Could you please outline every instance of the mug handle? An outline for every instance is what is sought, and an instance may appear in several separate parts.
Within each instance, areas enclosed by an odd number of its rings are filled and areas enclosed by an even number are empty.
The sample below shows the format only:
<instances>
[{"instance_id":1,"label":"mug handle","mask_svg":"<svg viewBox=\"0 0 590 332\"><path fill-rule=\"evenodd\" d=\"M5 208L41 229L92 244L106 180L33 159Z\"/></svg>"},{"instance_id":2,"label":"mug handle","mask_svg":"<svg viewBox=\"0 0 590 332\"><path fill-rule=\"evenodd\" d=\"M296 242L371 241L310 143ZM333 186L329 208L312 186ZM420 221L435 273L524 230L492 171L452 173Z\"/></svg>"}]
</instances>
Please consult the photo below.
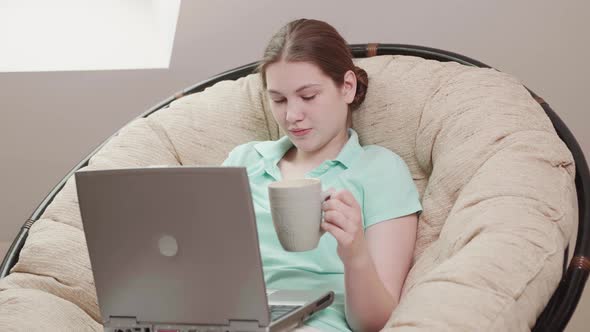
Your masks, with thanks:
<instances>
[{"instance_id":1,"label":"mug handle","mask_svg":"<svg viewBox=\"0 0 590 332\"><path fill-rule=\"evenodd\" d=\"M320 198L321 196L321 201L322 203L327 200L331 198L332 192L333 191L327 190L322 192L321 191Z\"/></svg>"},{"instance_id":2,"label":"mug handle","mask_svg":"<svg viewBox=\"0 0 590 332\"><path fill-rule=\"evenodd\" d=\"M321 199L320 202L322 203L327 200L331 198L332 192L333 191L327 190L322 192L321 191L320 198ZM320 229L320 236L322 236L326 231L322 229ZM324 222L322 216L322 223Z\"/></svg>"}]
</instances>

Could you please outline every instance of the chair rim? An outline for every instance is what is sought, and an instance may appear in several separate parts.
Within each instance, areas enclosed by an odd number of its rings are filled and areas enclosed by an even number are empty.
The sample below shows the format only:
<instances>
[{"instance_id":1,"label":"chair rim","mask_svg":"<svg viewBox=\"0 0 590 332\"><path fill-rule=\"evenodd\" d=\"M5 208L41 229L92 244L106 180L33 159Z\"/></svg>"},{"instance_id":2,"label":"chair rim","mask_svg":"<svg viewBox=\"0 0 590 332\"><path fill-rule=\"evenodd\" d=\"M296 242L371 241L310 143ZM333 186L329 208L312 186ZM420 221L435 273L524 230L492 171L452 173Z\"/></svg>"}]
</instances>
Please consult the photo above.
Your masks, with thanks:
<instances>
[{"instance_id":1,"label":"chair rim","mask_svg":"<svg viewBox=\"0 0 590 332\"><path fill-rule=\"evenodd\" d=\"M578 231L573 258L569 263L556 290L535 324L533 331L554 331L563 330L571 318L581 296L590 271L590 200L588 196L590 189L590 172L581 147L570 130L545 100L527 88L531 95L542 107L552 122L559 136L573 155L576 166L575 182L576 186L579 212ZM354 58L362 58L379 55L400 55L417 56L427 59L446 62L453 61L465 65L486 68L493 68L486 64L466 56L449 51L423 46L407 44L369 43L348 45ZM74 167L67 174L48 194L41 202L23 225L8 251L0 267L0 279L8 275L11 268L18 262L19 255L28 235L28 231L34 222L38 220L48 206L65 185L66 181L79 169L88 165L90 158L96 154L112 137L117 135L117 131L99 145L88 155ZM155 112L168 107L173 101L186 95L202 91L220 81L225 80L234 80L252 73L257 66L258 62L254 62L224 72L186 88L152 107L137 117L128 122L147 117ZM568 255L566 250L564 266Z\"/></svg>"}]
</instances>

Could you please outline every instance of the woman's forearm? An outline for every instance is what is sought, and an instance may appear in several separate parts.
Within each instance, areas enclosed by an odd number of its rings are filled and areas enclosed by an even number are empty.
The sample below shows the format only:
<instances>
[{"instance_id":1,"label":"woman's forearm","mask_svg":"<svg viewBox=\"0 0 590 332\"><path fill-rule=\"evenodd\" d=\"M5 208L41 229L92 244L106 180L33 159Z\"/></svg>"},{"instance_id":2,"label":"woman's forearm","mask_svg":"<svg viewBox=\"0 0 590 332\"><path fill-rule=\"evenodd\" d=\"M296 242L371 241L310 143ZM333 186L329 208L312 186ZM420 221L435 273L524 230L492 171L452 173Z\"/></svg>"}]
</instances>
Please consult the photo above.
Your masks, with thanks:
<instances>
[{"instance_id":1,"label":"woman's forearm","mask_svg":"<svg viewBox=\"0 0 590 332\"><path fill-rule=\"evenodd\" d=\"M378 274L373 261L368 251L362 258L353 263L345 264L346 311L347 322L354 331L378 331L382 329L389 318L392 312L397 305L398 299L394 298L386 288L380 278Z\"/></svg>"}]
</instances>

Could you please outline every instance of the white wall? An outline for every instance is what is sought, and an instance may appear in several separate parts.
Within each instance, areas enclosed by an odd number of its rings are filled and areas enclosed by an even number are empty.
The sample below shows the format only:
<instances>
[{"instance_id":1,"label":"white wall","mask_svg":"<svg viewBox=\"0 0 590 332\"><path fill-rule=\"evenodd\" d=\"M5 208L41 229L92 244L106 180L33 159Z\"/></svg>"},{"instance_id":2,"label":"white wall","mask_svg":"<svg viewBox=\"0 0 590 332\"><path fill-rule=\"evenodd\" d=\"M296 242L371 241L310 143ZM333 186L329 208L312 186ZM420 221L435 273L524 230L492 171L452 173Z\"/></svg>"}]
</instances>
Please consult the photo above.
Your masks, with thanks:
<instances>
[{"instance_id":1,"label":"white wall","mask_svg":"<svg viewBox=\"0 0 590 332\"><path fill-rule=\"evenodd\" d=\"M174 34L180 4L180 0L100 0L54 0L50 1L34 0L13 0L0 3L0 39L5 47L0 54L0 72L28 72L70 70L136 69L168 68L172 47L171 38Z\"/></svg>"},{"instance_id":2,"label":"white wall","mask_svg":"<svg viewBox=\"0 0 590 332\"><path fill-rule=\"evenodd\" d=\"M588 41L590 2L582 1L459 1L372 1L358 2L301 0L297 1L193 1L185 0L182 4L170 69L78 72L26 73L0 74L0 110L2 114L0 125L0 256L3 242L13 240L18 229L49 190L81 159L103 140L128 121L175 92L215 74L259 59L266 43L274 31L289 20L301 17L323 19L334 25L350 43L380 42L417 44L449 50L472 57L518 77L529 87L548 101L577 137L586 155L590 156L590 133L587 129L589 107L585 92L590 85L590 47ZM586 296L568 331L585 331L590 294Z\"/></svg>"}]
</instances>

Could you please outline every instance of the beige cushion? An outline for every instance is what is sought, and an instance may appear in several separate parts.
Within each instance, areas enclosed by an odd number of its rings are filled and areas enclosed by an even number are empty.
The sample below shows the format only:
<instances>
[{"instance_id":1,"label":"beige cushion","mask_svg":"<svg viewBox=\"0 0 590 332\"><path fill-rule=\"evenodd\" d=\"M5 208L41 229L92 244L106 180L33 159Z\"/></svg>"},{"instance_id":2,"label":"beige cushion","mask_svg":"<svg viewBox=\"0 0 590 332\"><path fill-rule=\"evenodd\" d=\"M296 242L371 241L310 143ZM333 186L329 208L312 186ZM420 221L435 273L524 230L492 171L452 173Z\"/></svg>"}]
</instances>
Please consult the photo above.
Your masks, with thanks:
<instances>
[{"instance_id":1,"label":"beige cushion","mask_svg":"<svg viewBox=\"0 0 590 332\"><path fill-rule=\"evenodd\" d=\"M366 101L353 115L353 127L357 130L362 144L380 144L399 154L407 163L420 193L424 210L420 217L414 264L404 286L402 300L386 325L404 331L529 331L560 280L563 251L575 228L577 209L572 156L555 132L550 121L519 81L510 76L491 69L482 69L406 56L380 56L355 61L369 73L370 83ZM262 93L260 76L251 75L236 81L223 81L200 93L184 97L146 119L135 120L125 127L92 158L89 167L93 169L155 165L217 165L234 146L252 140L276 139L281 135ZM25 316L30 320L30 326L57 326L61 324L79 324L79 330L95 328L100 316L79 214L74 181L72 177L40 219L32 227L19 261L9 276L0 281L0 314L19 310L19 314L1 315L0 330L14 329ZM53 310L61 312L54 318L36 314Z\"/></svg>"}]
</instances>

